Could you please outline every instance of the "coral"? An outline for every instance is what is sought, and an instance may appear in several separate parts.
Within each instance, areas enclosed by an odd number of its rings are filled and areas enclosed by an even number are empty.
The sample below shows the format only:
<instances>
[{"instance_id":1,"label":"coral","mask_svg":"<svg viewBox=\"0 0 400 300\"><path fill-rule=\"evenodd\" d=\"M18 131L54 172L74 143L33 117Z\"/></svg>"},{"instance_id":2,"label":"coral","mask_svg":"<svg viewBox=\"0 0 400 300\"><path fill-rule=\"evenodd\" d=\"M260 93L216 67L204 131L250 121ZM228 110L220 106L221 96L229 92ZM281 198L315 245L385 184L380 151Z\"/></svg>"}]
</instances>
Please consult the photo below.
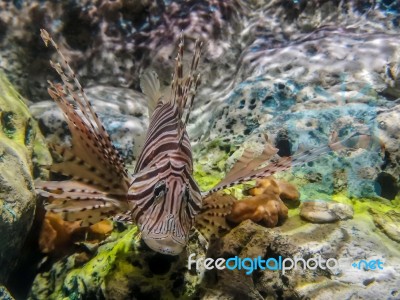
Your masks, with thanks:
<instances>
[{"instance_id":1,"label":"coral","mask_svg":"<svg viewBox=\"0 0 400 300\"><path fill-rule=\"evenodd\" d=\"M236 202L233 206L231 213L227 217L228 220L236 224L248 219L249 219L257 223L263 224L267 227L275 227L280 221L280 223L287 219L288 213L288 209L281 200L277 197L271 198L267 195L258 195L253 197Z\"/></svg>"},{"instance_id":2,"label":"coral","mask_svg":"<svg viewBox=\"0 0 400 300\"><path fill-rule=\"evenodd\" d=\"M295 207L299 205L300 194L295 185L292 184L283 180L278 180L271 176L266 178L257 180L256 186L248 190L247 194L254 196L263 195L261 194L267 195L272 198L276 195L287 204L291 206L295 206Z\"/></svg>"},{"instance_id":3,"label":"coral","mask_svg":"<svg viewBox=\"0 0 400 300\"><path fill-rule=\"evenodd\" d=\"M36 206L33 177L46 175L38 166L51 163L51 158L37 125L33 120L22 98L0 71L0 105L1 109L0 140L0 262L0 282L5 282L20 258L20 253L33 222Z\"/></svg>"},{"instance_id":4,"label":"coral","mask_svg":"<svg viewBox=\"0 0 400 300\"><path fill-rule=\"evenodd\" d=\"M99 222L90 226L90 230L94 233L101 235L105 235L104 236L110 233L113 229L113 224L110 220L106 219Z\"/></svg>"},{"instance_id":5,"label":"coral","mask_svg":"<svg viewBox=\"0 0 400 300\"><path fill-rule=\"evenodd\" d=\"M208 252L208 256L215 259L221 257L227 259L232 257L273 259L286 258L321 259L325 261L330 258L336 259L340 263L331 270L319 268L309 269L297 268L282 274L282 270L263 270L259 268L253 270L250 276L245 274L246 269L226 270L212 270L205 275L204 281L205 285L201 297L206 298L224 297L224 299L234 299L238 297L249 297L253 299L270 298L296 299L309 296L313 299L324 299L334 293L335 297L346 298L356 295L364 299L379 298L390 298L399 296L398 276L392 275L400 269L400 260L398 243L387 238L385 234L375 230L373 218L368 212L368 206L379 207L381 211L393 209L393 205L388 201L379 204L359 199L353 199L357 205L354 218L335 223L325 224L314 224L304 221L298 216L291 217L280 227L271 229L258 225L248 220L243 222L224 236L213 241L210 245ZM384 263L384 269L377 271L367 271L352 267L353 263L365 259L380 258ZM334 195L335 200L348 203L353 202L342 195ZM364 284L371 281L377 284ZM273 262L268 265L274 267Z\"/></svg>"},{"instance_id":6,"label":"coral","mask_svg":"<svg viewBox=\"0 0 400 300\"><path fill-rule=\"evenodd\" d=\"M80 222L78 221L72 222L64 221L60 215L48 212L47 212L44 220L40 234L39 241L39 245L40 249L43 253L47 253L54 252L55 249L63 251L72 242L71 237L74 231L80 228Z\"/></svg>"},{"instance_id":7,"label":"coral","mask_svg":"<svg viewBox=\"0 0 400 300\"><path fill-rule=\"evenodd\" d=\"M233 204L231 213L227 216L227 220L236 224L248 219L268 227L274 227L288 218L288 209L282 199L283 198L288 202L294 204L298 203L300 195L295 186L287 182L276 180L271 176L257 181L257 185L248 191L248 194L252 196L238 201Z\"/></svg>"},{"instance_id":8,"label":"coral","mask_svg":"<svg viewBox=\"0 0 400 300\"><path fill-rule=\"evenodd\" d=\"M300 202L300 193L295 185L284 180L276 180L277 183L279 188L280 193L279 195L283 202L290 208L299 206Z\"/></svg>"},{"instance_id":9,"label":"coral","mask_svg":"<svg viewBox=\"0 0 400 300\"><path fill-rule=\"evenodd\" d=\"M64 221L60 215L46 211L39 237L39 248L42 253L50 254L55 257L60 257L69 253L74 250L74 244L84 240L86 244L90 243L92 247L100 241L105 239L113 230L113 223L109 220L104 220L94 224L87 228L81 227L81 221Z\"/></svg>"}]
</instances>

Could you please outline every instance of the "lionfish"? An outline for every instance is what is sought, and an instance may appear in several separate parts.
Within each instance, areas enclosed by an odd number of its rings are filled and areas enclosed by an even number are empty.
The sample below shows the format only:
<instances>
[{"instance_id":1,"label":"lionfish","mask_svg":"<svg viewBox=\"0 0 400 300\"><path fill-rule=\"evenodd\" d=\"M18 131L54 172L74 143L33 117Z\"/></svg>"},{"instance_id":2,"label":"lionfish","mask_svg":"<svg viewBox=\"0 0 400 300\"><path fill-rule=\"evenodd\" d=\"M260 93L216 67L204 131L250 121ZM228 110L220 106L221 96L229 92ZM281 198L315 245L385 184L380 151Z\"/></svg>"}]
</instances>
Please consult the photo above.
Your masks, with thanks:
<instances>
[{"instance_id":1,"label":"lionfish","mask_svg":"<svg viewBox=\"0 0 400 300\"><path fill-rule=\"evenodd\" d=\"M164 254L175 255L181 253L188 241L189 232L194 225L195 217L206 209L217 211L208 215L225 215L217 210L232 203L203 203L208 195L243 182L272 175L277 172L308 162L327 152L345 147L349 144L354 144L353 136L344 141L325 146L290 157L285 157L260 168L272 155L277 154L277 149L267 145L262 153L257 156L248 148L224 179L212 190L202 193L193 177L193 162L191 145L186 129L197 88L201 77L195 74L198 66L203 43L196 40L188 75L183 75L183 36L181 35L169 96L161 93L159 80L155 71L147 71L141 78L141 89L148 99L150 122L144 144L137 160L134 175L128 174L121 156L111 142L110 138L67 60L47 31L41 29L41 36L46 46L50 43L56 50L60 58L59 63L49 62L61 78L63 84L49 82L48 93L63 111L72 136L70 148L50 144L52 151L62 157L62 162L55 163L49 167L50 171L69 176L70 180L58 181L40 181L36 183L37 193L49 199L46 210L60 214L68 221L81 220L83 227L108 217L112 217L116 220L136 223L140 229L142 240L153 250Z\"/></svg>"}]
</instances>

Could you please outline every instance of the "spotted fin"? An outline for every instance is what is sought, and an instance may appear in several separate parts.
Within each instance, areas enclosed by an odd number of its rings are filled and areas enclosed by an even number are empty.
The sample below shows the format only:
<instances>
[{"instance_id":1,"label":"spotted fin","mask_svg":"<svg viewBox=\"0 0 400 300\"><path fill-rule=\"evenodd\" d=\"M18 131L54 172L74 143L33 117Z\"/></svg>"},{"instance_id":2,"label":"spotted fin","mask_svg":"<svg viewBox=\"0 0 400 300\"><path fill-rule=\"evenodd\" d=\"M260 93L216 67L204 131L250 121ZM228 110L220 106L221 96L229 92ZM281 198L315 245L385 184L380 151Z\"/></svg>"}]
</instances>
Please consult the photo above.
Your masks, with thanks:
<instances>
[{"instance_id":1,"label":"spotted fin","mask_svg":"<svg viewBox=\"0 0 400 300\"><path fill-rule=\"evenodd\" d=\"M195 41L194 52L188 74L183 77L183 65L182 61L183 57L183 49L184 45L183 35L180 36L180 42L178 48L178 54L176 59L174 75L171 86L171 93L170 102L178 106L179 117L182 121L182 126L179 140L181 144L185 132L185 128L188 122L197 88L200 82L200 75L195 75L200 59L203 43L198 40Z\"/></svg>"},{"instance_id":2,"label":"spotted fin","mask_svg":"<svg viewBox=\"0 0 400 300\"><path fill-rule=\"evenodd\" d=\"M62 110L66 118L72 137L71 142L72 146L69 150L63 149L68 158L63 166L63 163L54 165L52 171L61 173L65 172L79 180L82 169L89 166L102 178L96 184L106 189L111 189L114 194L126 193L129 185L129 179L122 159L112 143L100 120L94 110L75 74L70 67L68 62L59 49L57 45L46 31L42 29L41 35L46 45L51 43L58 52L60 59L60 63L55 63L51 62L51 66L55 69L62 79L63 84L53 83L49 82L50 87L48 90L50 95ZM70 103L68 99L69 95L73 99ZM83 165L86 167L78 167Z\"/></svg>"},{"instance_id":3,"label":"spotted fin","mask_svg":"<svg viewBox=\"0 0 400 300\"><path fill-rule=\"evenodd\" d=\"M86 199L82 198L82 200L72 200L59 203L53 203L48 205L46 209L48 211L59 214L64 220L69 221L82 221L81 226L89 226L107 218L115 214L116 210L114 206L106 201Z\"/></svg>"},{"instance_id":4,"label":"spotted fin","mask_svg":"<svg viewBox=\"0 0 400 300\"><path fill-rule=\"evenodd\" d=\"M46 45L50 44L57 50L60 62L49 61L51 65L61 77L62 84L49 82L50 86L48 90L50 96L58 105L64 113L71 135L71 147L67 148L55 145L51 146L53 152L62 158L62 162L56 163L49 167L50 171L70 176L70 180L57 182L49 181L35 182L36 189L39 194L48 199L51 203L46 206L47 210L62 214L66 220L83 220L83 224L95 222L122 209L126 204L126 196L130 181L122 159L112 143L110 138L93 108L75 74L70 67L68 62L48 32L42 29L41 36Z\"/></svg>"},{"instance_id":5,"label":"spotted fin","mask_svg":"<svg viewBox=\"0 0 400 300\"><path fill-rule=\"evenodd\" d=\"M273 147L270 143L266 143L264 148L261 154L256 155L253 149L247 148L244 151L242 155L236 162L231 169L226 175L223 180L219 183L217 187L226 185L237 180L243 176L243 174L250 173L254 170L258 168L261 164L267 161L278 152L278 149Z\"/></svg>"},{"instance_id":6,"label":"spotted fin","mask_svg":"<svg viewBox=\"0 0 400 300\"><path fill-rule=\"evenodd\" d=\"M35 183L37 193L42 196L49 199L52 202L46 206L46 210L55 213L60 214L65 221L82 221L82 226L89 226L119 212L127 209L125 202L121 201L118 199L109 197L104 193L96 189L81 182L67 181L51 181L43 182L44 181Z\"/></svg>"},{"instance_id":7,"label":"spotted fin","mask_svg":"<svg viewBox=\"0 0 400 300\"><path fill-rule=\"evenodd\" d=\"M237 200L232 195L216 193L204 199L202 208L200 212L195 219L195 227L209 242L212 238L216 238L231 229L226 220L226 216L230 214L234 203Z\"/></svg>"}]
</instances>

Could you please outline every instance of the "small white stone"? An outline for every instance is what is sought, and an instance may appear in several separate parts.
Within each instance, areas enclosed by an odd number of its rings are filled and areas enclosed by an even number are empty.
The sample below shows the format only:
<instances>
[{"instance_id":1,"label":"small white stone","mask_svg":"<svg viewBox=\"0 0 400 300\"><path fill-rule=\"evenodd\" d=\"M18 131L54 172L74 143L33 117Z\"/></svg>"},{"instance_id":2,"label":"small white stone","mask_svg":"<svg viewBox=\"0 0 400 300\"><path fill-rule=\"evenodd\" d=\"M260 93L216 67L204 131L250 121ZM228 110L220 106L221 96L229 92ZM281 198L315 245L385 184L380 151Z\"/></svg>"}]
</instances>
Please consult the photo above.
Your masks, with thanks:
<instances>
[{"instance_id":1,"label":"small white stone","mask_svg":"<svg viewBox=\"0 0 400 300\"><path fill-rule=\"evenodd\" d=\"M349 205L332 201L331 202L319 201L308 201L302 203L300 207L300 216L305 219L311 222L316 223L329 223L334 222L340 220L345 220L353 217L354 212L352 207Z\"/></svg>"}]
</instances>

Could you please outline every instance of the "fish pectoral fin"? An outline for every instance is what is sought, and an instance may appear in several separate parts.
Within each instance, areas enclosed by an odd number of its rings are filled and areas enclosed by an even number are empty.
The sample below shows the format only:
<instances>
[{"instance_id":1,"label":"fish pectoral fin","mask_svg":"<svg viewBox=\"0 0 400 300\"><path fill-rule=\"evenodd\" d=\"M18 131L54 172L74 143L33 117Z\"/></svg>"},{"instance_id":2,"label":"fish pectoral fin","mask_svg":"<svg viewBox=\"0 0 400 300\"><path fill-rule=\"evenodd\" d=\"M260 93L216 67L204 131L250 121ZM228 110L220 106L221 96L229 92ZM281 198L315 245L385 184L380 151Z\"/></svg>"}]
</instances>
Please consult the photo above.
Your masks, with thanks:
<instances>
[{"instance_id":1,"label":"fish pectoral fin","mask_svg":"<svg viewBox=\"0 0 400 300\"><path fill-rule=\"evenodd\" d=\"M125 212L127 213L122 213L118 214L113 217L113 221L125 223L129 224L133 224L134 222L132 215L130 212Z\"/></svg>"},{"instance_id":2,"label":"fish pectoral fin","mask_svg":"<svg viewBox=\"0 0 400 300\"><path fill-rule=\"evenodd\" d=\"M48 199L49 203L45 205L45 209L50 212L58 214L66 221L82 221L82 226L87 226L91 225L127 209L117 195L109 195L102 191L84 183L76 181L66 180L68 181L39 181L35 182L35 187L37 194Z\"/></svg>"},{"instance_id":3,"label":"fish pectoral fin","mask_svg":"<svg viewBox=\"0 0 400 300\"><path fill-rule=\"evenodd\" d=\"M49 82L48 92L50 96L57 104L64 114L67 123L71 134L71 147L67 148L56 146L52 147L53 151L63 158L64 162L59 164L55 164L49 169L53 172L57 172L68 175L85 182L89 184L96 176L97 187L102 186L107 188L111 186L115 194L126 194L128 186L129 178L122 158L118 151L112 143L110 138L87 96L75 73L71 68L67 60L56 43L47 31L41 28L41 36L46 46L51 44L55 49L58 54L59 63L50 61L50 65L59 75L61 79L61 83ZM88 178L80 178L84 176Z\"/></svg>"},{"instance_id":4,"label":"fish pectoral fin","mask_svg":"<svg viewBox=\"0 0 400 300\"><path fill-rule=\"evenodd\" d=\"M267 141L262 152L257 155L252 148L245 148L241 156L233 165L231 169L216 187L213 188L213 193L221 188L228 187L238 183L236 182L255 172L259 166L268 161L278 152L278 149L274 147Z\"/></svg>"},{"instance_id":5,"label":"fish pectoral fin","mask_svg":"<svg viewBox=\"0 0 400 300\"><path fill-rule=\"evenodd\" d=\"M209 241L213 238L217 238L219 237L231 229L230 225L227 223L226 216L230 214L232 210L233 205L237 200L231 195L226 194L214 193L203 200L203 206L200 212L195 219L195 228L202 234L205 239Z\"/></svg>"}]
</instances>

